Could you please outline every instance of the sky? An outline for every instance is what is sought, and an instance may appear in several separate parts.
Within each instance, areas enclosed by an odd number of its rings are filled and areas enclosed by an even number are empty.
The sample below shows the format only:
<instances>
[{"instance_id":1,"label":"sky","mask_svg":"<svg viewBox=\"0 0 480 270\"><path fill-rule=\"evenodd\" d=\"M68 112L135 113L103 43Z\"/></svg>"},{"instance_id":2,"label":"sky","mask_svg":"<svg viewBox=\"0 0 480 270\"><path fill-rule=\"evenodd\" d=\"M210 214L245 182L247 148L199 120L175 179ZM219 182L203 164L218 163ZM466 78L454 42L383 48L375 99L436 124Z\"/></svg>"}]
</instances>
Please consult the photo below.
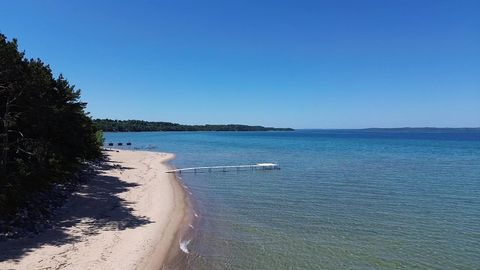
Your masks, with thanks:
<instances>
[{"instance_id":1,"label":"sky","mask_svg":"<svg viewBox=\"0 0 480 270\"><path fill-rule=\"evenodd\" d=\"M480 1L403 0L273 1L219 1L209 0L187 1L66 1L58 0L28 1L1 1L0 31L10 39L17 37L20 49L30 58L39 58L50 65L56 75L61 73L82 92L82 100L88 103L87 109L93 118L135 119L176 122L186 124L222 124L233 123L282 127L309 128L424 127L480 127L480 5Z\"/></svg>"}]
</instances>

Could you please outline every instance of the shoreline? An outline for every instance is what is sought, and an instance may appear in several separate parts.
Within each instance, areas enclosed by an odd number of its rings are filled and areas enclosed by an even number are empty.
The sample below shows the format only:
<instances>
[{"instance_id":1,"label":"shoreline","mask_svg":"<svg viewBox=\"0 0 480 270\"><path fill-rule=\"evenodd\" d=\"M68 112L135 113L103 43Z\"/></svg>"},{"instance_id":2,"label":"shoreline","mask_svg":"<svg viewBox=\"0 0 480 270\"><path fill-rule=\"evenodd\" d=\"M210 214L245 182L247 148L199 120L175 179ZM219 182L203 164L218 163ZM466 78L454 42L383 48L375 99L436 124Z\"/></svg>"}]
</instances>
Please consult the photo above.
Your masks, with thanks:
<instances>
[{"instance_id":1,"label":"shoreline","mask_svg":"<svg viewBox=\"0 0 480 270\"><path fill-rule=\"evenodd\" d=\"M182 182L182 178L175 174L165 173L172 182L176 193L181 195L182 215L179 223L172 227L172 231L175 231L168 250L165 256L155 264L152 265L157 268L145 268L148 269L163 269L167 270L174 269L185 269L188 263L188 254L189 256L188 244L194 239L194 231L192 226L195 222L196 218L196 213L194 209L194 204L191 197L192 193L189 191L187 186ZM175 154L171 154L171 157L162 163L167 167L168 171L176 168L168 162L175 158ZM154 256L159 254L155 252L151 259L156 260ZM148 151L138 151L140 152L153 153ZM138 150L126 150L129 151L136 151ZM152 152L156 154L160 152ZM158 245L159 248L162 245Z\"/></svg>"},{"instance_id":2,"label":"shoreline","mask_svg":"<svg viewBox=\"0 0 480 270\"><path fill-rule=\"evenodd\" d=\"M148 154L158 154L162 155L166 154L169 156L161 162L165 169L162 173L168 178L172 185L174 197L174 208L170 217L170 222L164 229L164 233L167 232L159 241L143 267L136 267L135 269L153 269L157 270L160 269L164 270L177 269L184 269L187 263L187 258L188 252L183 251L181 245L186 236L194 235L190 226L194 220L194 211L191 199L186 186L176 174L168 174L164 172L175 168L169 162L175 158L175 154L162 152L114 149L115 151L138 152Z\"/></svg>"},{"instance_id":3,"label":"shoreline","mask_svg":"<svg viewBox=\"0 0 480 270\"><path fill-rule=\"evenodd\" d=\"M124 150L105 151L108 158L104 165L97 169L99 172L72 194L65 204L52 219L52 226L34 237L10 240L0 242L0 269L154 269L174 269L186 264L186 253L182 252L180 244L185 235L190 237L194 211L189 197L183 183L174 175L165 173L171 166L167 163L174 158L173 154L156 152Z\"/></svg>"}]
</instances>

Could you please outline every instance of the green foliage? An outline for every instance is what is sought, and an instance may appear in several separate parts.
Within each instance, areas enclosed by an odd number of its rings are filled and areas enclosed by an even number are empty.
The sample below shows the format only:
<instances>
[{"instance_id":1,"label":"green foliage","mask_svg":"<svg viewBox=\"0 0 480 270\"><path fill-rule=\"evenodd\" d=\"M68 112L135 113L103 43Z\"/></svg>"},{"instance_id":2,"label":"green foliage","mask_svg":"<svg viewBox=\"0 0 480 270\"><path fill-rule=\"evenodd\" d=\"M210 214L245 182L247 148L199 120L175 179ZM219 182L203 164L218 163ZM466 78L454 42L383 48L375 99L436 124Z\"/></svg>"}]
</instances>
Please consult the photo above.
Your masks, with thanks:
<instances>
[{"instance_id":1,"label":"green foliage","mask_svg":"<svg viewBox=\"0 0 480 270\"><path fill-rule=\"evenodd\" d=\"M165 122L152 122L137 120L121 120L99 119L95 119L94 122L98 128L106 132L147 131L291 131L294 129L286 128L277 128L258 126L253 126L233 124L227 125L183 125L175 123Z\"/></svg>"},{"instance_id":2,"label":"green foliage","mask_svg":"<svg viewBox=\"0 0 480 270\"><path fill-rule=\"evenodd\" d=\"M38 59L26 59L23 52L18 52L17 40L8 41L4 35L0 34L0 149L1 153L0 166L0 215L9 214L33 192L37 190L68 179L69 175L77 169L82 162L99 157L101 152L99 140L101 136L85 111L86 103L80 102L80 92L61 75L54 79L51 68Z\"/></svg>"},{"instance_id":3,"label":"green foliage","mask_svg":"<svg viewBox=\"0 0 480 270\"><path fill-rule=\"evenodd\" d=\"M97 130L95 134L96 140L96 142L99 147L103 146L103 145L105 141L104 135L102 130Z\"/></svg>"}]
</instances>

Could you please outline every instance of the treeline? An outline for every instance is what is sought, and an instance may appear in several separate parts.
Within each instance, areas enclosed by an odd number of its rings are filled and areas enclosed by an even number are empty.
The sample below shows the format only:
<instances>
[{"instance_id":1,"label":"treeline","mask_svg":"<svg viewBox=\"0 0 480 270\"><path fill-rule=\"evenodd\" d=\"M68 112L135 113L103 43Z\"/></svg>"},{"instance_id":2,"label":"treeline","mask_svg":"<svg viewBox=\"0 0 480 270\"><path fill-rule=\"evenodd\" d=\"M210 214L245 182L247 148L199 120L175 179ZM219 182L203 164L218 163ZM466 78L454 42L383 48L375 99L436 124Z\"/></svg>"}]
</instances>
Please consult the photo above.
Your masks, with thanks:
<instances>
[{"instance_id":1,"label":"treeline","mask_svg":"<svg viewBox=\"0 0 480 270\"><path fill-rule=\"evenodd\" d=\"M77 171L84 161L95 159L101 155L102 136L85 111L86 104L80 100L80 92L61 75L55 79L49 66L38 59L27 59L23 52L19 52L16 39L9 41L4 35L0 34L0 169L0 217L5 218L12 214L27 201L30 195L38 191L50 188L54 185L68 181L73 173Z\"/></svg>"},{"instance_id":2,"label":"treeline","mask_svg":"<svg viewBox=\"0 0 480 270\"><path fill-rule=\"evenodd\" d=\"M122 120L100 119L95 119L94 122L99 129L106 132L129 132L152 131L291 131L294 129L288 128L278 128L258 126L239 125L235 124L221 125L182 125L177 123L163 122L153 122L138 120Z\"/></svg>"}]
</instances>

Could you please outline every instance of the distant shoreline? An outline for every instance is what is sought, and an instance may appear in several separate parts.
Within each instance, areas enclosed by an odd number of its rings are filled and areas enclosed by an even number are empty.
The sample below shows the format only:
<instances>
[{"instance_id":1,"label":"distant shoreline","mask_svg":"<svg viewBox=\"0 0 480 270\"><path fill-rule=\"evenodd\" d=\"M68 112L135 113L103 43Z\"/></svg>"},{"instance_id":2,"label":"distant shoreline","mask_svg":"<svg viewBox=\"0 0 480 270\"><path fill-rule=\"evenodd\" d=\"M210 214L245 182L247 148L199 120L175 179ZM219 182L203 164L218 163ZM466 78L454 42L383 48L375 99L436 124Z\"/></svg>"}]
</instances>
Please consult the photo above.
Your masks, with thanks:
<instances>
[{"instance_id":1,"label":"distant shoreline","mask_svg":"<svg viewBox=\"0 0 480 270\"><path fill-rule=\"evenodd\" d=\"M463 127L459 128L441 127L402 127L398 128L361 128L351 129L319 128L315 128L295 129L301 131L310 131L310 130L314 131L335 132L453 132L480 132L480 127Z\"/></svg>"},{"instance_id":2,"label":"distant shoreline","mask_svg":"<svg viewBox=\"0 0 480 270\"><path fill-rule=\"evenodd\" d=\"M145 131L129 131L131 130L125 131L116 131L102 130L102 132L115 133L135 133L148 132L164 132L168 133L173 132L193 132L197 133L208 132L229 132L233 133L240 132L288 132L297 131L295 130L290 130L286 131L278 130L252 130L244 131L224 130L213 130L209 131L205 130L165 130Z\"/></svg>"},{"instance_id":3,"label":"distant shoreline","mask_svg":"<svg viewBox=\"0 0 480 270\"><path fill-rule=\"evenodd\" d=\"M292 131L295 129L289 128L279 128L259 126L255 126L236 124L218 124L210 125L212 124L200 125L186 125L168 122L155 122L139 120L122 120L100 119L94 119L93 122L99 129L105 132L133 132L156 131L232 131L236 132L249 131Z\"/></svg>"}]
</instances>

